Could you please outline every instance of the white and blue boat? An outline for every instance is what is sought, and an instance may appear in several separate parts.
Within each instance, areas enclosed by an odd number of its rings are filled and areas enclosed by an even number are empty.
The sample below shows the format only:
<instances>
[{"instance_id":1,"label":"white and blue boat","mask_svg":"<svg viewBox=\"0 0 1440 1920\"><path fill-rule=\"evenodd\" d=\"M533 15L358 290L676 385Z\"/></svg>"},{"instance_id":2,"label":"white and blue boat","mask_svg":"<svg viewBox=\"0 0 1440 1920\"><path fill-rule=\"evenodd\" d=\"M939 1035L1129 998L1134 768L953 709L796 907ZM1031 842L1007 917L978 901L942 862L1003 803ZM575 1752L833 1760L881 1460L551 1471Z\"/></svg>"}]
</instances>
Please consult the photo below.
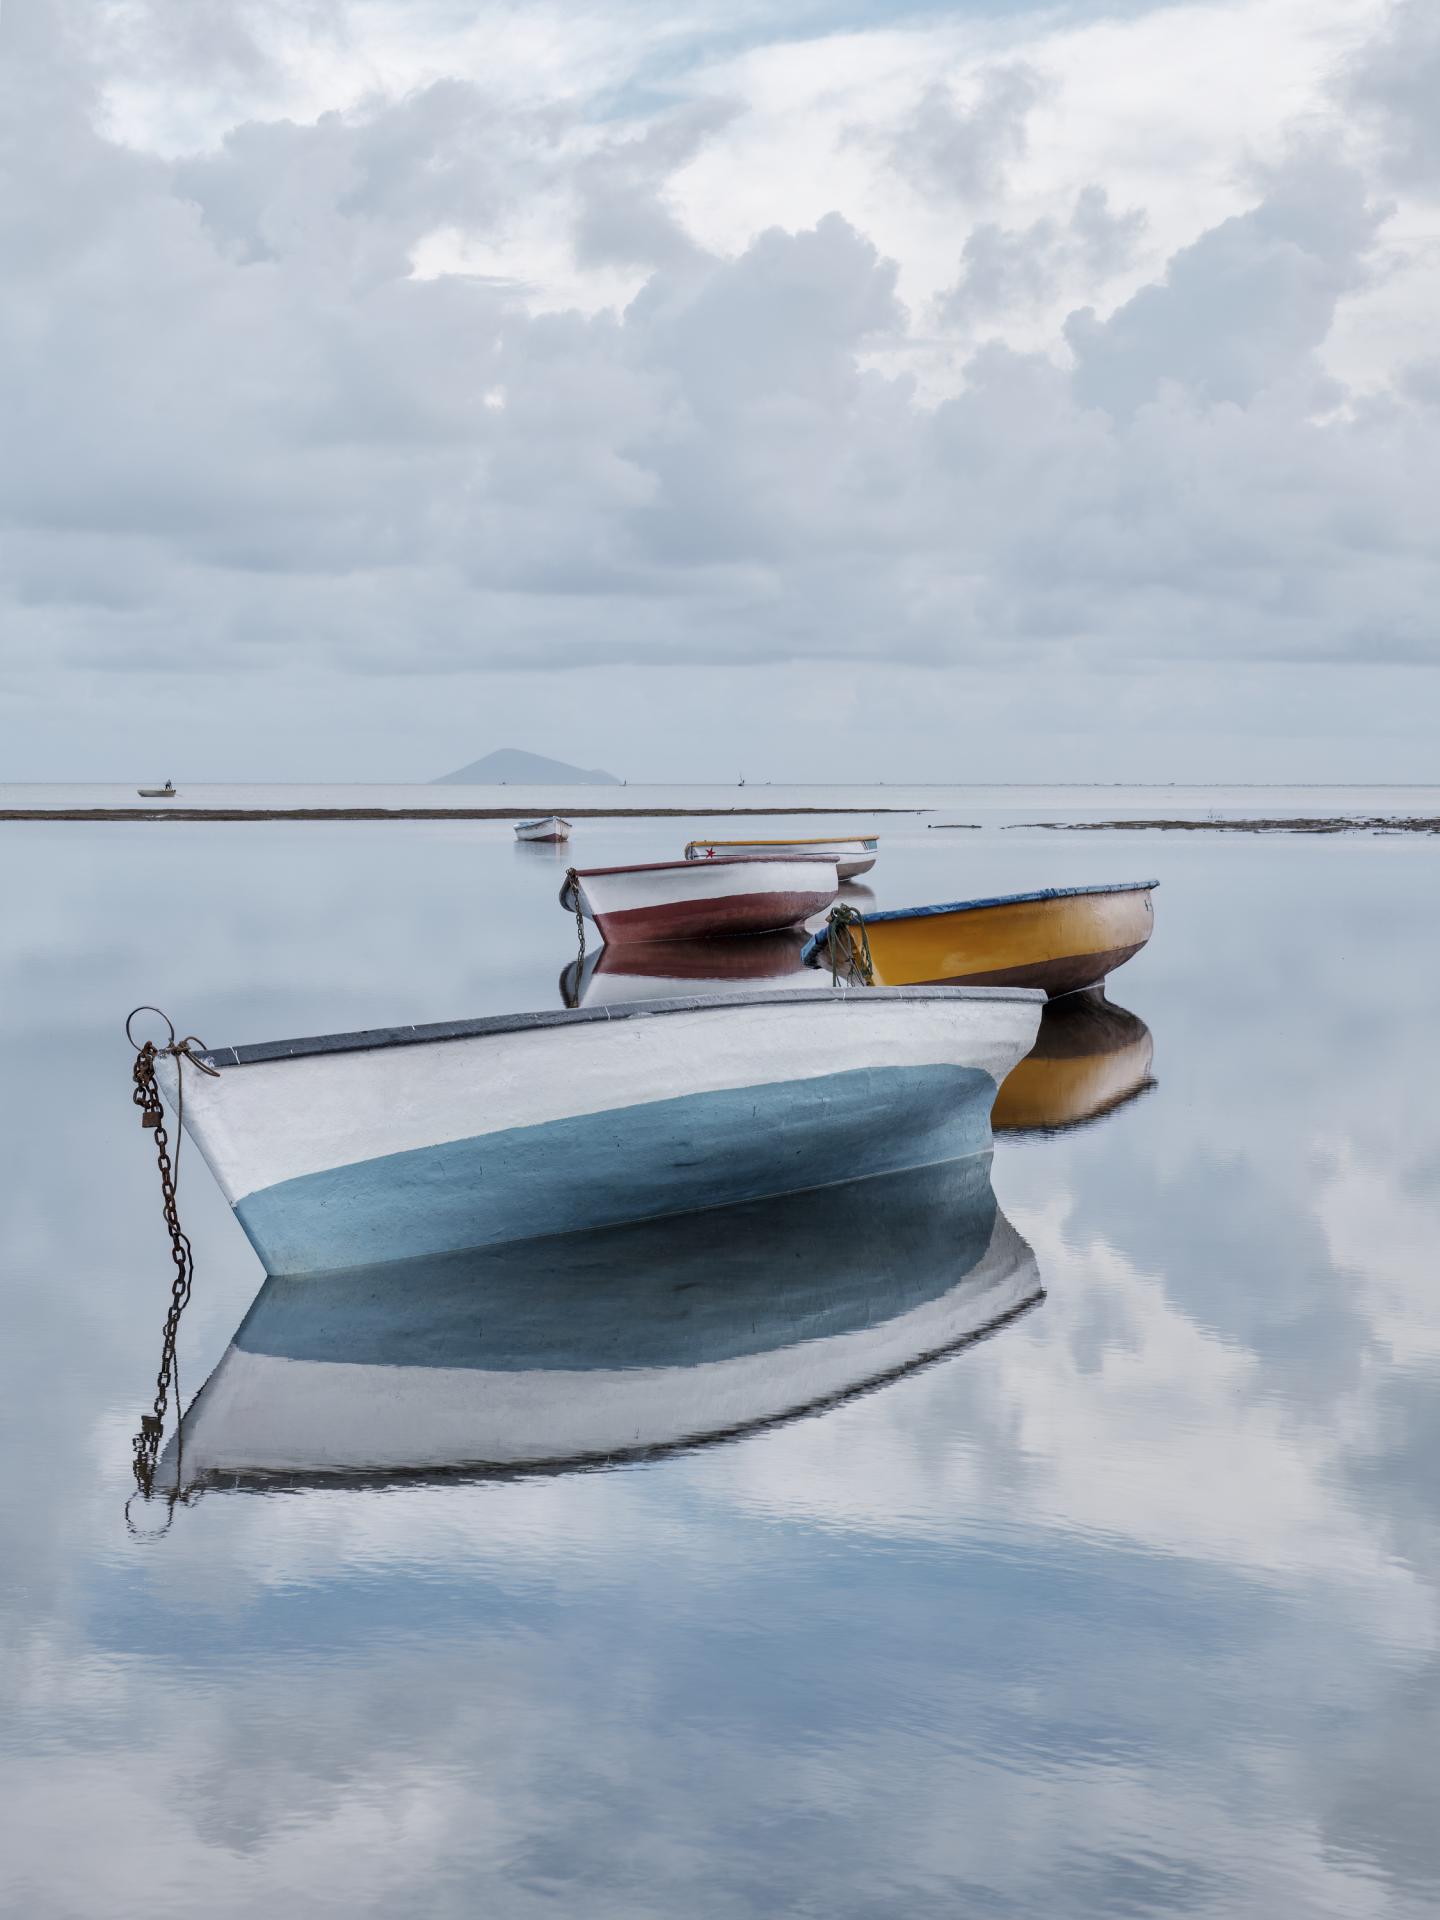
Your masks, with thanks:
<instances>
[{"instance_id":1,"label":"white and blue boat","mask_svg":"<svg viewBox=\"0 0 1440 1920\"><path fill-rule=\"evenodd\" d=\"M1009 1323L1044 1298L1033 1253L996 1206L985 1154L963 1160L702 1214L318 1276L269 1279L161 1459L160 1482L174 1490L380 1483L566 1469L702 1444L821 1411L963 1349Z\"/></svg>"},{"instance_id":2,"label":"white and blue boat","mask_svg":"<svg viewBox=\"0 0 1440 1920\"><path fill-rule=\"evenodd\" d=\"M197 1056L213 1073L164 1057L156 1064L161 1093L172 1109L184 1071L183 1120L270 1274L293 1275L410 1259L714 1207L982 1153L991 1147L990 1116L998 1085L1034 1042L1043 996L1030 989L904 988L853 993L827 988L808 992L767 990L495 1017L213 1049Z\"/></svg>"},{"instance_id":3,"label":"white and blue boat","mask_svg":"<svg viewBox=\"0 0 1440 1920\"><path fill-rule=\"evenodd\" d=\"M572 829L572 823L561 817L553 815L535 819L517 822L514 829L517 840L524 843L560 843L568 840Z\"/></svg>"}]
</instances>

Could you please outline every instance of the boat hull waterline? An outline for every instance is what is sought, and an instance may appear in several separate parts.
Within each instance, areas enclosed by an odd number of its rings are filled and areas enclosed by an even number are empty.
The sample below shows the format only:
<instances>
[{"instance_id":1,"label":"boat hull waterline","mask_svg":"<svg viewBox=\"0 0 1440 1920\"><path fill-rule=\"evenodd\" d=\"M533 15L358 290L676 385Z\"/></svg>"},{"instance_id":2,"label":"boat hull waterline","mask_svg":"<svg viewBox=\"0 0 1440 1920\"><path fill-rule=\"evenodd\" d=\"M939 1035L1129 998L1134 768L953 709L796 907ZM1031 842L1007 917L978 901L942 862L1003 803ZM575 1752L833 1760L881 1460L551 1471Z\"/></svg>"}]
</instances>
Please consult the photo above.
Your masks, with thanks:
<instances>
[{"instance_id":1,"label":"boat hull waterline","mask_svg":"<svg viewBox=\"0 0 1440 1920\"><path fill-rule=\"evenodd\" d=\"M572 829L570 822L557 816L548 817L517 823L514 830L517 840L528 843L556 843L568 841Z\"/></svg>"},{"instance_id":2,"label":"boat hull waterline","mask_svg":"<svg viewBox=\"0 0 1440 1920\"><path fill-rule=\"evenodd\" d=\"M578 871L580 912L595 924L607 943L728 936L766 932L795 926L832 905L840 892L835 859L818 856L779 856L762 860L717 858L714 862L681 861ZM559 895L562 907L573 913L576 907L575 890L568 875Z\"/></svg>"},{"instance_id":3,"label":"boat hull waterline","mask_svg":"<svg viewBox=\"0 0 1440 1920\"><path fill-rule=\"evenodd\" d=\"M353 1272L266 1281L225 1355L185 1416L182 1446L170 1443L162 1476L184 1486L398 1478L561 1467L691 1446L812 1413L887 1382L995 1332L1044 1298L1034 1255L995 1204L986 1155L693 1216ZM815 1252L838 1237L845 1256L830 1262Z\"/></svg>"},{"instance_id":4,"label":"boat hull waterline","mask_svg":"<svg viewBox=\"0 0 1440 1920\"><path fill-rule=\"evenodd\" d=\"M872 870L877 859L878 837L859 836L846 838L817 838L781 840L692 840L686 847L686 860L712 860L719 858L765 859L784 853L834 856L839 879L844 882Z\"/></svg>"},{"instance_id":5,"label":"boat hull waterline","mask_svg":"<svg viewBox=\"0 0 1440 1920\"><path fill-rule=\"evenodd\" d=\"M999 1083L1034 1042L1042 996L1031 991L922 989L864 994L825 989L684 998L621 1008L549 1012L209 1051L213 1078L162 1058L156 1076L172 1108L177 1071L186 1071L184 1121L269 1273L287 1275L407 1259L737 1203L989 1151L991 1110Z\"/></svg>"},{"instance_id":6,"label":"boat hull waterline","mask_svg":"<svg viewBox=\"0 0 1440 1920\"><path fill-rule=\"evenodd\" d=\"M892 986L930 984L1031 986L1055 997L1095 986L1146 946L1153 929L1152 890L1159 882L1149 881L1090 888L1053 889L997 898L867 914L865 924L876 985ZM814 964L828 964L828 927L807 942L806 960Z\"/></svg>"}]
</instances>

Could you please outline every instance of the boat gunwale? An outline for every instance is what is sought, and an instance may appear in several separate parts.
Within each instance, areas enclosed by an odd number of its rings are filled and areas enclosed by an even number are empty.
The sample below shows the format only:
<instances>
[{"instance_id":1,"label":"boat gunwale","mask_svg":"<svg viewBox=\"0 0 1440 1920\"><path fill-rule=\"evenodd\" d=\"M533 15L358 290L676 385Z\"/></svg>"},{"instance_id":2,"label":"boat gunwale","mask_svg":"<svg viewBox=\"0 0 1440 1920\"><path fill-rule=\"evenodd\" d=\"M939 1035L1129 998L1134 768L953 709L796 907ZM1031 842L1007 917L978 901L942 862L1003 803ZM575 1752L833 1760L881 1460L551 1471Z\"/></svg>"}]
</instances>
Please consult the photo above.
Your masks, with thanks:
<instances>
[{"instance_id":1,"label":"boat gunwale","mask_svg":"<svg viewBox=\"0 0 1440 1920\"><path fill-rule=\"evenodd\" d=\"M848 988L766 989L753 992L678 996L611 1006L534 1010L460 1020L195 1050L194 1059L219 1071L239 1066L528 1031L659 1016L667 1013L732 1011L756 1005L814 1006L825 1003L875 1005L899 1000L944 1001L955 1000L1038 1002L1047 998L1041 989L999 986L989 987L915 985L857 990Z\"/></svg>"},{"instance_id":2,"label":"boat gunwale","mask_svg":"<svg viewBox=\"0 0 1440 1920\"><path fill-rule=\"evenodd\" d=\"M1029 892L907 908L883 910L863 914L865 925L909 919L916 919L970 911L1066 898L1153 890L1161 883L1157 880L1041 889ZM828 942L828 924L810 936L802 953L802 962L806 962Z\"/></svg>"},{"instance_id":3,"label":"boat gunwale","mask_svg":"<svg viewBox=\"0 0 1440 1920\"><path fill-rule=\"evenodd\" d=\"M573 823L564 817L553 814L515 822L515 831L530 827L540 826L553 822L570 827Z\"/></svg>"},{"instance_id":4,"label":"boat gunwale","mask_svg":"<svg viewBox=\"0 0 1440 1920\"><path fill-rule=\"evenodd\" d=\"M810 846L843 848L872 851L878 848L878 836L850 835L816 836L775 839L727 839L700 837L687 842L687 849L697 847L758 847L779 849Z\"/></svg>"},{"instance_id":5,"label":"boat gunwale","mask_svg":"<svg viewBox=\"0 0 1440 1920\"><path fill-rule=\"evenodd\" d=\"M729 865L746 866L758 864L741 856L717 856L702 863L686 858L668 861L628 864L595 869L576 869L577 877L582 881L592 878L634 873L644 873L671 870L688 874L697 864L709 868ZM833 855L776 852L771 858L777 861L791 861L834 866L836 862Z\"/></svg>"}]
</instances>

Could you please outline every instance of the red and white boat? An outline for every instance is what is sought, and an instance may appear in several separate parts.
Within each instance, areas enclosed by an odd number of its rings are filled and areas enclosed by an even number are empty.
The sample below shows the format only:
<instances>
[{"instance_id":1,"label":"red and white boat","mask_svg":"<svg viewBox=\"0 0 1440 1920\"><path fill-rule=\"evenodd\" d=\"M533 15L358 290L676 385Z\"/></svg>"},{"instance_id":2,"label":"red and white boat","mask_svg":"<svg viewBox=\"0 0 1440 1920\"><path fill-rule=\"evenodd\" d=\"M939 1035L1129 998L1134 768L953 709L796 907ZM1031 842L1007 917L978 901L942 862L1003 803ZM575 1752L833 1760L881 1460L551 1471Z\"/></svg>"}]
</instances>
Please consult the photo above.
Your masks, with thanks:
<instances>
[{"instance_id":1,"label":"red and white boat","mask_svg":"<svg viewBox=\"0 0 1440 1920\"><path fill-rule=\"evenodd\" d=\"M793 926L826 909L838 898L839 880L834 856L789 856L765 859L717 857L714 861L676 861L568 872L559 897L562 906L593 921L607 944L760 933Z\"/></svg>"}]
</instances>

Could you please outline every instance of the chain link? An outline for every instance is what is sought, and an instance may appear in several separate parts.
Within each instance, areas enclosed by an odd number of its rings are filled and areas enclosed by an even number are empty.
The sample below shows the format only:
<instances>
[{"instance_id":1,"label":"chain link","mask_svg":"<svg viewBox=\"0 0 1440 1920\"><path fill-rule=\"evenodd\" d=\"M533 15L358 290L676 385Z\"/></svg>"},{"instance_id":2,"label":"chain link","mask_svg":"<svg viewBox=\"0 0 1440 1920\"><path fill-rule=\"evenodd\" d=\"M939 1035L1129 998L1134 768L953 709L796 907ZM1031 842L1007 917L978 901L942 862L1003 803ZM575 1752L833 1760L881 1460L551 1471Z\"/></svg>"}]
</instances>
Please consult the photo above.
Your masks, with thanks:
<instances>
[{"instance_id":1,"label":"chain link","mask_svg":"<svg viewBox=\"0 0 1440 1920\"><path fill-rule=\"evenodd\" d=\"M571 890L577 931L578 947L577 964L583 964L585 952L585 918L581 903L581 891L578 871L572 866L567 869L565 884L562 888L562 903L565 886Z\"/></svg>"},{"instance_id":2,"label":"chain link","mask_svg":"<svg viewBox=\"0 0 1440 1920\"><path fill-rule=\"evenodd\" d=\"M185 1061L213 1077L218 1072L190 1050L203 1045L192 1035L177 1043L169 1020L170 1043L158 1049L150 1040L137 1047L133 1070L132 1102L139 1111L142 1126L154 1134L164 1220L170 1236L174 1274L171 1284L171 1299L163 1329L162 1354L151 1411L144 1414L132 1444L133 1466L137 1487L147 1500L151 1495L172 1385L178 1415L180 1394L176 1344L181 1317L190 1297L194 1274L192 1246L181 1226L178 1213L178 1187L181 1133L183 1122ZM173 1159L155 1072L156 1060L162 1053L177 1060L177 1134Z\"/></svg>"}]
</instances>

